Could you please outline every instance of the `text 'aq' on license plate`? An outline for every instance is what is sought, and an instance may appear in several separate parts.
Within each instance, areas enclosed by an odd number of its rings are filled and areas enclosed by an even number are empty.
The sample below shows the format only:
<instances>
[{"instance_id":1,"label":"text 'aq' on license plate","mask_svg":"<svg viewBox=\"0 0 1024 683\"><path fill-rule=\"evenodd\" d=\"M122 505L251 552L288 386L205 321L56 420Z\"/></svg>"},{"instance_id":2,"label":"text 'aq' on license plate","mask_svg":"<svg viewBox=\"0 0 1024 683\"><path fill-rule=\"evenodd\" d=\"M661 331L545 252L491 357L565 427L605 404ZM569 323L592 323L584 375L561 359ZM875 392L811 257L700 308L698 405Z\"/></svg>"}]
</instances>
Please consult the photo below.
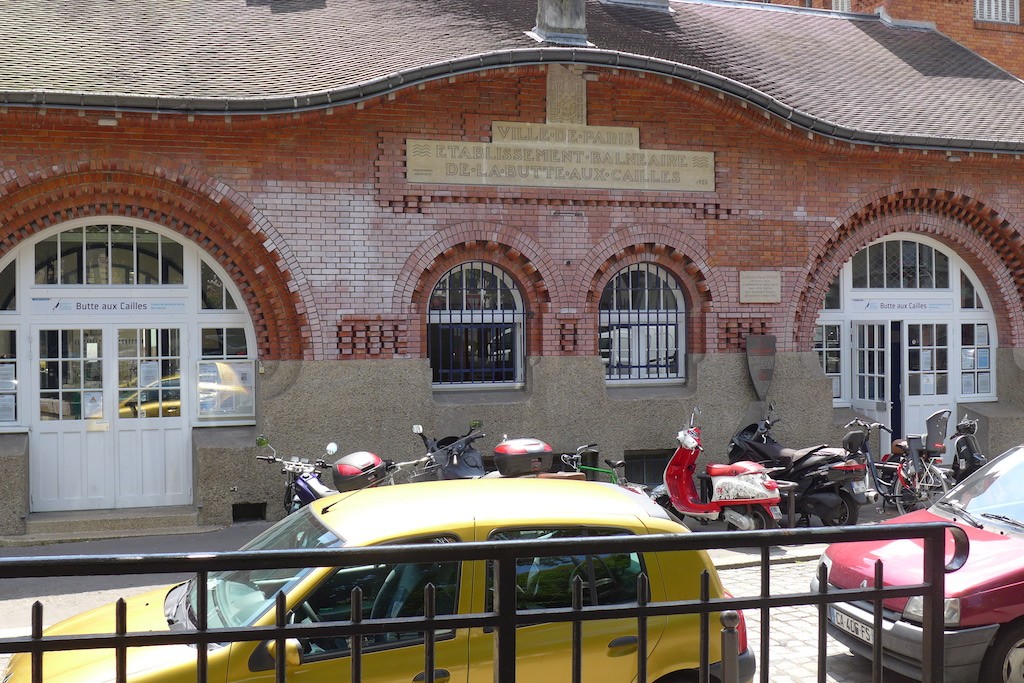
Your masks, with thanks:
<instances>
[{"instance_id":1,"label":"text 'aq' on license plate","mask_svg":"<svg viewBox=\"0 0 1024 683\"><path fill-rule=\"evenodd\" d=\"M832 621L837 627L846 632L869 644L873 644L873 639L874 635L872 626L852 618L845 614L830 607Z\"/></svg>"},{"instance_id":2,"label":"text 'aq' on license plate","mask_svg":"<svg viewBox=\"0 0 1024 683\"><path fill-rule=\"evenodd\" d=\"M852 482L852 489L854 493L863 493L866 489L866 482L862 480L856 480Z\"/></svg>"}]
</instances>

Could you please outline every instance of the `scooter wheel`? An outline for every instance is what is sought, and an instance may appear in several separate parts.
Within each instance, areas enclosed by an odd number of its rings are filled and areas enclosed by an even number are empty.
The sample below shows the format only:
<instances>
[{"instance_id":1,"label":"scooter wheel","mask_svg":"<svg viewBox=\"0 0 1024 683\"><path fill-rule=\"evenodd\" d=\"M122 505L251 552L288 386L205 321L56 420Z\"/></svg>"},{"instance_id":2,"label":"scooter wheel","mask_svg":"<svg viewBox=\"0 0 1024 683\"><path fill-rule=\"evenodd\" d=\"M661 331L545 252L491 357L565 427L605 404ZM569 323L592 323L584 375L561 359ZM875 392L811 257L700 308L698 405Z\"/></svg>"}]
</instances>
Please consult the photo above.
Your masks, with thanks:
<instances>
[{"instance_id":1,"label":"scooter wheel","mask_svg":"<svg viewBox=\"0 0 1024 683\"><path fill-rule=\"evenodd\" d=\"M844 490L839 493L841 504L834 509L833 515L827 518L822 518L822 522L823 526L837 526L856 525L859 518L859 506L852 494Z\"/></svg>"}]
</instances>

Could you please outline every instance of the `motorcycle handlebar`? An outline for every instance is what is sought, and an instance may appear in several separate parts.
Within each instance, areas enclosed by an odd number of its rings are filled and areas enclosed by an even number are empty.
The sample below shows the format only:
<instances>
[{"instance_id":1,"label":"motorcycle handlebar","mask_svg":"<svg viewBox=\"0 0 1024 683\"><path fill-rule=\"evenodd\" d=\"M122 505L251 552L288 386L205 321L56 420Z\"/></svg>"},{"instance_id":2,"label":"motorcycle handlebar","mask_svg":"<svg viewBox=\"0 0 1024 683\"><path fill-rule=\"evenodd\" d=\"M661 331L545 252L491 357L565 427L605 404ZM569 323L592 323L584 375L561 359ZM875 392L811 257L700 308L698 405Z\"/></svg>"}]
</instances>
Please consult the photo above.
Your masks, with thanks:
<instances>
[{"instance_id":1,"label":"motorcycle handlebar","mask_svg":"<svg viewBox=\"0 0 1024 683\"><path fill-rule=\"evenodd\" d=\"M856 418L846 424L844 428L848 429L853 426L859 426L871 430L877 428L888 432L892 434L891 428L882 423L877 422L869 423L860 418Z\"/></svg>"}]
</instances>

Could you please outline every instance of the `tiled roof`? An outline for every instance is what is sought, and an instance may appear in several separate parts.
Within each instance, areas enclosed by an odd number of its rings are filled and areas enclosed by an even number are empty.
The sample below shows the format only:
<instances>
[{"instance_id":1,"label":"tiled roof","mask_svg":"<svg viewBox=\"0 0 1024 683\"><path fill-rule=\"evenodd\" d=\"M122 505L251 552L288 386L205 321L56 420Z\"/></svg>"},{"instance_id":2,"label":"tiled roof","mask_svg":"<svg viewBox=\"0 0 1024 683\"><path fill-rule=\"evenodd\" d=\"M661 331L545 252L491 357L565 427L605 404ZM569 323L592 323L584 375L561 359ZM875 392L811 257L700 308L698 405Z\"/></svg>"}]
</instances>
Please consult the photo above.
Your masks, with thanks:
<instances>
[{"instance_id":1,"label":"tiled roof","mask_svg":"<svg viewBox=\"0 0 1024 683\"><path fill-rule=\"evenodd\" d=\"M588 0L586 22L591 49L539 44L525 34L536 24L537 0L110 0L0 0L0 104L39 104L192 111L277 111L353 101L443 75L506 64L574 61L667 73L722 89L814 130L855 141L998 150L1024 151L1024 83L930 28L896 25L875 15L855 15L737 2L673 2L671 13Z\"/></svg>"}]
</instances>

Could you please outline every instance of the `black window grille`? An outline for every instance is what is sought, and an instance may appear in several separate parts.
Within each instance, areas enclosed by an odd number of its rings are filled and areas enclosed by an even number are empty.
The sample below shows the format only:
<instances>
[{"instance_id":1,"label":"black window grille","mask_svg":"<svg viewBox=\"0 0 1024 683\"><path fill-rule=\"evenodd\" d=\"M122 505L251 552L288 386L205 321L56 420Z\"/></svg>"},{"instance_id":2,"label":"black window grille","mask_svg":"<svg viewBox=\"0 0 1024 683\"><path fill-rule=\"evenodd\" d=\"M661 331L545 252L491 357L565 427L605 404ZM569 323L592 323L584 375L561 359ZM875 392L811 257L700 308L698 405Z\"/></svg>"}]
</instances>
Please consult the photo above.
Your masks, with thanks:
<instances>
[{"instance_id":1,"label":"black window grille","mask_svg":"<svg viewBox=\"0 0 1024 683\"><path fill-rule=\"evenodd\" d=\"M522 382L525 353L524 344L524 326L525 314L519 290L508 274L495 265L483 262L467 262L454 267L440 279L430 295L428 317L428 355L431 364L433 384L440 385L481 384L517 384Z\"/></svg>"},{"instance_id":2,"label":"black window grille","mask_svg":"<svg viewBox=\"0 0 1024 683\"><path fill-rule=\"evenodd\" d=\"M600 324L599 335L600 353L606 368L606 379L613 380L684 379L684 327L685 305L681 290L673 277L661 267L651 264L636 264L623 269L605 286L600 302Z\"/></svg>"}]
</instances>

